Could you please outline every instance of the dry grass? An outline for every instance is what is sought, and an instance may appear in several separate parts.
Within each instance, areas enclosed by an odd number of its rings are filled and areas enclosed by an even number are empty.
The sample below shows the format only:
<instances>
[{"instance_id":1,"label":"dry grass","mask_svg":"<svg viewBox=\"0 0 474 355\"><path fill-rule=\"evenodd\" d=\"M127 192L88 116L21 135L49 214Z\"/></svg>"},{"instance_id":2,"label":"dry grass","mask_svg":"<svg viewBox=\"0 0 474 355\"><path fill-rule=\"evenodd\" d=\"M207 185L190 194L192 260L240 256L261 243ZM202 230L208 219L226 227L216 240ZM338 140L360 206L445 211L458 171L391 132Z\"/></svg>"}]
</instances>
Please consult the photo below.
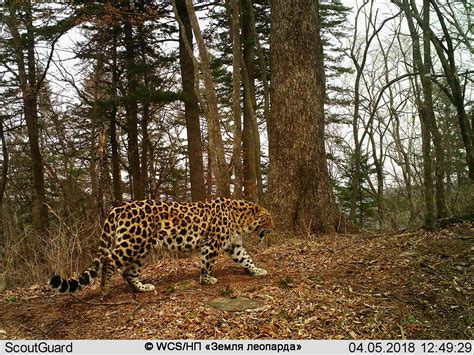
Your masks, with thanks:
<instances>
[{"instance_id":1,"label":"dry grass","mask_svg":"<svg viewBox=\"0 0 474 355\"><path fill-rule=\"evenodd\" d=\"M100 229L99 224L83 219L73 217L66 219L56 218L51 224L47 235L38 235L31 228L23 227L18 223L6 223L5 234L4 268L3 272L4 288L15 288L33 284L41 283L54 272L58 272L62 274L70 274L82 268L90 259L91 251L97 243Z\"/></svg>"}]
</instances>

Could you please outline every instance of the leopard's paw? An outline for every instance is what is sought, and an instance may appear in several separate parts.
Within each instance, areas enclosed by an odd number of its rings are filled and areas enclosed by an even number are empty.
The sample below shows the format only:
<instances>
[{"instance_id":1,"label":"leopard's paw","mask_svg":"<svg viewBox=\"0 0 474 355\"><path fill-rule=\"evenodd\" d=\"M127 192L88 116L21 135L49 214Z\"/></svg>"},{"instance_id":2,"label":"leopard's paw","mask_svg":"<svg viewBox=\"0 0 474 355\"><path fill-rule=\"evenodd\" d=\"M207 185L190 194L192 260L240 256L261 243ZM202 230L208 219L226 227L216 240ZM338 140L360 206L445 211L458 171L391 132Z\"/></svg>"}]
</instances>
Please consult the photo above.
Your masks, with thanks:
<instances>
[{"instance_id":1,"label":"leopard's paw","mask_svg":"<svg viewBox=\"0 0 474 355\"><path fill-rule=\"evenodd\" d=\"M207 275L205 276L201 276L200 279L200 283L204 285L211 285L216 283L217 282L217 278Z\"/></svg>"},{"instance_id":2,"label":"leopard's paw","mask_svg":"<svg viewBox=\"0 0 474 355\"><path fill-rule=\"evenodd\" d=\"M268 274L267 270L266 270L262 268L254 268L250 270L249 271L252 276L264 276Z\"/></svg>"}]
</instances>

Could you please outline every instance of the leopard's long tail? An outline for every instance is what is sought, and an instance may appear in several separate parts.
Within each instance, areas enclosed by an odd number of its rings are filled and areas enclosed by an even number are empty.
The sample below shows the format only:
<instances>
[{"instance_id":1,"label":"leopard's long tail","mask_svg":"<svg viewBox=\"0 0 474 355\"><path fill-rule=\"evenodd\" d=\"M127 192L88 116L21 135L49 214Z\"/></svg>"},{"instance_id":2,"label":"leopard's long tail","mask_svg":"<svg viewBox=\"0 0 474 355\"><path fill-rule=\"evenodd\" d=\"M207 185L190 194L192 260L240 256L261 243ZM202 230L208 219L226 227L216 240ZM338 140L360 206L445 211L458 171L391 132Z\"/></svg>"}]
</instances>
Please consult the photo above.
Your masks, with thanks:
<instances>
[{"instance_id":1,"label":"leopard's long tail","mask_svg":"<svg viewBox=\"0 0 474 355\"><path fill-rule=\"evenodd\" d=\"M69 278L63 278L59 275L54 275L50 278L49 283L50 288L60 293L73 293L94 282L94 281L99 275L101 271L103 262L110 254L115 240L114 210L112 210L104 223L97 257L93 261L90 266L77 277Z\"/></svg>"},{"instance_id":2,"label":"leopard's long tail","mask_svg":"<svg viewBox=\"0 0 474 355\"><path fill-rule=\"evenodd\" d=\"M49 281L49 285L52 289L61 293L73 293L94 282L94 281L98 276L102 267L102 263L100 258L95 258L89 268L82 272L78 277L66 279L58 275L53 275Z\"/></svg>"}]
</instances>

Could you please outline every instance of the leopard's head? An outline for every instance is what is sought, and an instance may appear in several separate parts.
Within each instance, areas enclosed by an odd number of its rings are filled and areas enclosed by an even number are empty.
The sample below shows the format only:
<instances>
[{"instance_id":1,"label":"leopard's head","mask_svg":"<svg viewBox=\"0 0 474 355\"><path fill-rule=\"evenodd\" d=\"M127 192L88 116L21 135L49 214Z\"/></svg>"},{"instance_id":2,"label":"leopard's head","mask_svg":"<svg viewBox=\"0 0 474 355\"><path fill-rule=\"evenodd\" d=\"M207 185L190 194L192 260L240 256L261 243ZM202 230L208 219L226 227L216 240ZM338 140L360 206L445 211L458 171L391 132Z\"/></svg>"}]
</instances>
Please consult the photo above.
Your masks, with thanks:
<instances>
[{"instance_id":1,"label":"leopard's head","mask_svg":"<svg viewBox=\"0 0 474 355\"><path fill-rule=\"evenodd\" d=\"M266 209L256 204L253 209L253 213L252 230L257 233L258 237L262 239L273 231L274 227L273 221L270 212Z\"/></svg>"}]
</instances>

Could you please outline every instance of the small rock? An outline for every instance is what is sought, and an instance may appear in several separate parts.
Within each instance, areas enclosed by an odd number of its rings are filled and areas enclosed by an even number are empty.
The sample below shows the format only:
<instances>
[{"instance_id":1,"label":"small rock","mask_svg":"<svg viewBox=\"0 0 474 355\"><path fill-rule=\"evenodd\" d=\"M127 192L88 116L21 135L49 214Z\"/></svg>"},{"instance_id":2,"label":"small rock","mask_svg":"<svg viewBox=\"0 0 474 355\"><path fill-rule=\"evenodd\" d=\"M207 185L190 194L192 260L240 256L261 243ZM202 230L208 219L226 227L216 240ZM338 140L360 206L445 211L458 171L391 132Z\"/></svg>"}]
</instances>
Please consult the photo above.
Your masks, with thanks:
<instances>
[{"instance_id":1,"label":"small rock","mask_svg":"<svg viewBox=\"0 0 474 355\"><path fill-rule=\"evenodd\" d=\"M250 309L254 309L262 307L259 303L244 297L229 298L225 297L219 297L209 302L208 304L213 307L219 309L229 312L239 312L244 311Z\"/></svg>"}]
</instances>

